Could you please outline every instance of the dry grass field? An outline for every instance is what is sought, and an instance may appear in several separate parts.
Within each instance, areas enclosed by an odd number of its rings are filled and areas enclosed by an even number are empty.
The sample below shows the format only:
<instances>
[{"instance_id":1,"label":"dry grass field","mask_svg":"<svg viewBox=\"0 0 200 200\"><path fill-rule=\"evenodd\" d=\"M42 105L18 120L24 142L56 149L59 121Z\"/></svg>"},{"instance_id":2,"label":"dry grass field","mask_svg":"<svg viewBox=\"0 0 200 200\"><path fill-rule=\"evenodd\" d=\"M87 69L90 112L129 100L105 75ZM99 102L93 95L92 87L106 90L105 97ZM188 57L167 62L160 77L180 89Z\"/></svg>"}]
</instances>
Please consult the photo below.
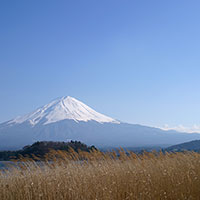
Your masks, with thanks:
<instances>
[{"instance_id":1,"label":"dry grass field","mask_svg":"<svg viewBox=\"0 0 200 200\"><path fill-rule=\"evenodd\" d=\"M165 199L170 200L196 200L200 199L200 154L196 153L175 153L177 154L148 153L138 156L132 152L128 157L122 149L119 157L114 153L103 153L96 151L89 153L81 152L78 154L74 152L68 153L59 151L53 152L47 156L47 160L53 159L53 162L46 162L42 165L37 162L26 160L25 164L19 169L13 168L12 170L0 172L0 199L3 200L144 200L161 200Z\"/></svg>"}]
</instances>

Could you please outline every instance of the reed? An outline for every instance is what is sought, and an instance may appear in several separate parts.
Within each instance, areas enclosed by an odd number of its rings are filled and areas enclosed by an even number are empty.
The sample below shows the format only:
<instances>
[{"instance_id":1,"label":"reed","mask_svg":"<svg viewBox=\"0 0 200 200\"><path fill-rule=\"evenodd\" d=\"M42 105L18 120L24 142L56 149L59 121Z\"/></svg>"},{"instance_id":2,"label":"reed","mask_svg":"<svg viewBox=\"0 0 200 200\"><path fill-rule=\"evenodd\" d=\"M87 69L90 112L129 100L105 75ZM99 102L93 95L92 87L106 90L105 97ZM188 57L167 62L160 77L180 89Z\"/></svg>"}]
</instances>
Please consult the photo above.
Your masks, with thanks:
<instances>
[{"instance_id":1,"label":"reed","mask_svg":"<svg viewBox=\"0 0 200 200\"><path fill-rule=\"evenodd\" d=\"M158 153L154 152L141 155L137 155L132 152L127 153L122 149L117 152L104 153L94 150L90 153L84 152L77 153L72 150L69 152L57 151L53 151L45 157L45 159L42 163L25 158L21 158L25 163L18 168L14 167L8 170L0 172L0 199L3 200L89 200L159 200L167 199L172 200L186 200L200 199L200 154L195 152L173 153Z\"/></svg>"}]
</instances>

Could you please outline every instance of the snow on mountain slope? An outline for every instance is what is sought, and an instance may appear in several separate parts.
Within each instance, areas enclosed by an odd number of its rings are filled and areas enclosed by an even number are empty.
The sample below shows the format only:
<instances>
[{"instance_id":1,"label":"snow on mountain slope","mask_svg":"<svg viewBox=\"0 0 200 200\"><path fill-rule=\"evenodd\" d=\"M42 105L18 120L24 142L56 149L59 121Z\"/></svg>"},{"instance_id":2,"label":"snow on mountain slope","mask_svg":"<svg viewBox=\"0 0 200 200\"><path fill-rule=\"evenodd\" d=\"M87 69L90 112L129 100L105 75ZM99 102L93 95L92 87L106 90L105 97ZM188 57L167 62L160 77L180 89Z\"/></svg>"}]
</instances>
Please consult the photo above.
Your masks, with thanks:
<instances>
[{"instance_id":1,"label":"snow on mountain slope","mask_svg":"<svg viewBox=\"0 0 200 200\"><path fill-rule=\"evenodd\" d=\"M75 120L76 122L81 121L87 122L88 121L92 120L96 121L100 123L121 123L111 118L97 112L89 107L83 103L79 101L74 98L67 96L68 97L63 97L53 101L50 103L42 107L31 113L24 116L15 118L15 119L10 121L9 124L20 124L29 121L33 126L42 121L44 125L56 122L67 119Z\"/></svg>"}]
</instances>

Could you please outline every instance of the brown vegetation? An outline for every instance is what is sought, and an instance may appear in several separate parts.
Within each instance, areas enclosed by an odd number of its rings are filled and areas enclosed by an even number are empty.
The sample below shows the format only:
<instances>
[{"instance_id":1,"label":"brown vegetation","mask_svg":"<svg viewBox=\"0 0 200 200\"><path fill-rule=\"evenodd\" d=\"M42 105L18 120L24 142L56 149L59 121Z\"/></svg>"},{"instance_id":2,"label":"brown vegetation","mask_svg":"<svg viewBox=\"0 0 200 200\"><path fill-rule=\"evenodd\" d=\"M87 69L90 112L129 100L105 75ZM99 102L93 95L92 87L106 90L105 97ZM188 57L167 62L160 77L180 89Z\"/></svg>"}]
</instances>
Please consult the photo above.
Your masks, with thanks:
<instances>
[{"instance_id":1,"label":"brown vegetation","mask_svg":"<svg viewBox=\"0 0 200 200\"><path fill-rule=\"evenodd\" d=\"M171 154L155 153L145 153L139 156L133 153L127 155L122 149L118 157L115 152L111 153L103 153L94 150L92 153L82 152L77 153L72 150L70 154L62 151L52 152L46 158L47 161L43 164L32 161L27 162L19 169L13 168L12 170L0 172L0 199L3 200L160 200L167 199L171 200L194 199L200 199L200 154L192 152ZM53 162L48 160L54 160Z\"/></svg>"}]
</instances>

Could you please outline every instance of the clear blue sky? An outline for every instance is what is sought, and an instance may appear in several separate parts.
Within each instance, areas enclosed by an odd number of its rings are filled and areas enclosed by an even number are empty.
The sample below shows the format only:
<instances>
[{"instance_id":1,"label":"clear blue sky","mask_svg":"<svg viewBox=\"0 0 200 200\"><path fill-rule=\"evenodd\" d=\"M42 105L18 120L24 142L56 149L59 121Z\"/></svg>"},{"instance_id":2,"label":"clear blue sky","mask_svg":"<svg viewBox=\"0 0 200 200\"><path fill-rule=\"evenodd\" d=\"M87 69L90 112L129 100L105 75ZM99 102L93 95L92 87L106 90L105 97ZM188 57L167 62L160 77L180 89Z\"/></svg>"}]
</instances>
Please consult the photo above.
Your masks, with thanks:
<instances>
[{"instance_id":1,"label":"clear blue sky","mask_svg":"<svg viewBox=\"0 0 200 200\"><path fill-rule=\"evenodd\" d=\"M58 97L68 95L77 98L98 111L107 115L127 122L158 126L166 124L173 126L180 124L187 126L200 125L200 1L174 0L92 0L36 0L32 1L24 0L0 0L0 123L31 111L38 107L43 105Z\"/></svg>"}]
</instances>

